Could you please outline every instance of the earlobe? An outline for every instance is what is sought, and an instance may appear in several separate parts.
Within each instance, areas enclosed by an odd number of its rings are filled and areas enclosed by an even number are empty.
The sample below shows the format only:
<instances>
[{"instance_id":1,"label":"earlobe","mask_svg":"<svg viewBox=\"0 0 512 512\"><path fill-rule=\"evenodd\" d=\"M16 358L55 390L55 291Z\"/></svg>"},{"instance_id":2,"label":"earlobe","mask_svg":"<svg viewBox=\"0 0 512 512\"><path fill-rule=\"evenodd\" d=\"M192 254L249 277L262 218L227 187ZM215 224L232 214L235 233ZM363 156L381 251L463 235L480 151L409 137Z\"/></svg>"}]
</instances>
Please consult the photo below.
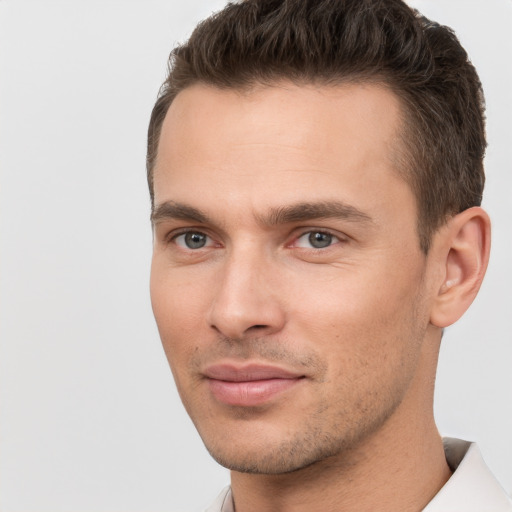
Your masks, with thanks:
<instances>
[{"instance_id":1,"label":"earlobe","mask_svg":"<svg viewBox=\"0 0 512 512\"><path fill-rule=\"evenodd\" d=\"M479 207L472 207L453 217L442 231L439 242L440 258L443 279L436 295L431 313L431 323L436 326L442 328L449 326L459 319L472 303L477 294L483 279L488 263L490 247L490 220L485 211Z\"/></svg>"}]
</instances>

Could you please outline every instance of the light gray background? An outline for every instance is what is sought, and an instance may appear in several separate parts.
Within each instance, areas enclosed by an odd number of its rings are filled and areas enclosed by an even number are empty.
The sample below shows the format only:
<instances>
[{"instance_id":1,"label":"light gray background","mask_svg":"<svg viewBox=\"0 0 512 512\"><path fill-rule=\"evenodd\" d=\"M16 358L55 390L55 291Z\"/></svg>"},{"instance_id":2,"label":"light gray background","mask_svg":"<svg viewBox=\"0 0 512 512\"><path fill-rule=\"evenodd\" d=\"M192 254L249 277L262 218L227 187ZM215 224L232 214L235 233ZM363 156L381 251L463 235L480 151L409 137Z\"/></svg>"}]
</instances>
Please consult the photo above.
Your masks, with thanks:
<instances>
[{"instance_id":1,"label":"light gray background","mask_svg":"<svg viewBox=\"0 0 512 512\"><path fill-rule=\"evenodd\" d=\"M223 5L222 1L191 0L107 1L46 1L0 0L0 123L1 207L0 504L1 512L126 512L202 510L228 481L228 473L210 459L178 399L152 317L148 289L151 240L144 162L146 125L159 86L164 77L167 56L174 43L184 39L197 21ZM480 72L488 100L488 137L486 205L494 224L493 256L482 292L466 317L445 333L437 387L436 415L441 432L479 441L487 461L505 488L512 491L512 228L512 0L419 0L412 2L426 14L455 28Z\"/></svg>"}]
</instances>

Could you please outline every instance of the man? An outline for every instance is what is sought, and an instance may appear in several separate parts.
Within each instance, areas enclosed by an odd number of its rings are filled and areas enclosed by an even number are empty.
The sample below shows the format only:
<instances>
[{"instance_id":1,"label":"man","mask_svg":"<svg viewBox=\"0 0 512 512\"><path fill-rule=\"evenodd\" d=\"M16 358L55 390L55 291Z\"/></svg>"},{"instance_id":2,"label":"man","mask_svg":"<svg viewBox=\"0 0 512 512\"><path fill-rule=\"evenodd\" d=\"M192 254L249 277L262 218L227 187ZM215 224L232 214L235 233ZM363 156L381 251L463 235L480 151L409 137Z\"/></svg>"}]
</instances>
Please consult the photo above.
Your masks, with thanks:
<instances>
[{"instance_id":1,"label":"man","mask_svg":"<svg viewBox=\"0 0 512 512\"><path fill-rule=\"evenodd\" d=\"M213 458L231 470L231 487L222 493L209 511L383 511L512 510L510 501L487 470L474 444L439 437L432 411L435 372L442 332L465 312L478 292L489 259L490 219L480 207L484 179L482 162L485 148L482 93L477 74L453 33L419 16L399 0L247 0L231 5L198 26L188 42L172 51L170 72L151 116L148 141L148 171L154 231L151 296L160 335L184 405Z\"/></svg>"}]
</instances>

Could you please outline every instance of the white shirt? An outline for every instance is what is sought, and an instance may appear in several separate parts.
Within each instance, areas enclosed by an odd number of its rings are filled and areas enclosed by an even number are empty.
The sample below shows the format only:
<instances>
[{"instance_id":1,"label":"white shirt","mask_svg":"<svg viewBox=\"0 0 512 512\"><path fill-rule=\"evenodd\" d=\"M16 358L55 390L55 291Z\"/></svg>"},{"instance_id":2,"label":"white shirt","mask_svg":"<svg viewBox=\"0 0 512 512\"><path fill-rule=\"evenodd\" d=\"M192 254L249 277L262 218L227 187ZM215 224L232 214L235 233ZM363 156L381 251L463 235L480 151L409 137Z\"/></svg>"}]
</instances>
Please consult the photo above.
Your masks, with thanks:
<instances>
[{"instance_id":1,"label":"white shirt","mask_svg":"<svg viewBox=\"0 0 512 512\"><path fill-rule=\"evenodd\" d=\"M428 505L424 508L422 512L512 512L512 502L490 471L486 465L476 444L452 438L443 438L446 459L453 472L451 477ZM228 485L205 512L235 512L230 488Z\"/></svg>"}]
</instances>

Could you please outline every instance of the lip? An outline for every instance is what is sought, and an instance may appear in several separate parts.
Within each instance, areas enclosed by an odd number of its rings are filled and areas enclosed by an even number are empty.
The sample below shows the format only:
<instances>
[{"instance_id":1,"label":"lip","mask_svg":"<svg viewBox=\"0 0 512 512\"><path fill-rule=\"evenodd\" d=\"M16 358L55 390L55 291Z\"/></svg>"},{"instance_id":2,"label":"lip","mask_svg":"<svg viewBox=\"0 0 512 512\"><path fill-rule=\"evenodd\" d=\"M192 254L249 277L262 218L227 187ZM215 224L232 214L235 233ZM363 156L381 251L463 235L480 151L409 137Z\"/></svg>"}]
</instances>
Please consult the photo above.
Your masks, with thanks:
<instances>
[{"instance_id":1,"label":"lip","mask_svg":"<svg viewBox=\"0 0 512 512\"><path fill-rule=\"evenodd\" d=\"M246 365L224 364L208 366L204 372L210 391L217 400L228 405L251 407L263 405L299 384L305 376L282 368L268 365L252 364Z\"/></svg>"}]
</instances>

